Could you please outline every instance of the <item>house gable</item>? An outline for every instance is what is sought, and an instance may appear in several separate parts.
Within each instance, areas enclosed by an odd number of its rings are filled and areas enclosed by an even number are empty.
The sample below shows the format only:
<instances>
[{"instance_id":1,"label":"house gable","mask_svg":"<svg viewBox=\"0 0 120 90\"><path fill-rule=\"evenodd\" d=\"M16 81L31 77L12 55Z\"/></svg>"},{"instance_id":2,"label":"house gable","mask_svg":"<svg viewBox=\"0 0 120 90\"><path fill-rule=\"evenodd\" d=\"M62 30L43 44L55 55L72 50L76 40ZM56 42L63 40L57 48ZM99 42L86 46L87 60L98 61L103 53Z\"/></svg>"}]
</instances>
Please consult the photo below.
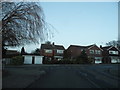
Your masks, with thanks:
<instances>
[{"instance_id":1,"label":"house gable","mask_svg":"<svg viewBox=\"0 0 120 90\"><path fill-rule=\"evenodd\" d=\"M94 44L95 45L88 46L87 51L86 51L88 56L97 57L102 57L102 52L103 50L96 45Z\"/></svg>"},{"instance_id":2,"label":"house gable","mask_svg":"<svg viewBox=\"0 0 120 90\"><path fill-rule=\"evenodd\" d=\"M57 45L49 44L41 44L41 50L40 48L41 52L41 55L46 56L57 56L55 55L59 56L63 56L64 53L61 52L64 52L65 48L61 45Z\"/></svg>"},{"instance_id":3,"label":"house gable","mask_svg":"<svg viewBox=\"0 0 120 90\"><path fill-rule=\"evenodd\" d=\"M112 46L105 46L107 47L103 47L101 48L105 51L103 51L103 56L120 56L120 52L116 47Z\"/></svg>"},{"instance_id":4,"label":"house gable","mask_svg":"<svg viewBox=\"0 0 120 90\"><path fill-rule=\"evenodd\" d=\"M96 45L94 44L95 45L84 46L70 45L67 50L70 56L71 54L72 57L76 57L80 55L83 50L85 50L88 56L95 56L102 57L102 52L103 50ZM95 53L91 54L90 51L90 50L94 50Z\"/></svg>"},{"instance_id":5,"label":"house gable","mask_svg":"<svg viewBox=\"0 0 120 90\"><path fill-rule=\"evenodd\" d=\"M87 47L89 48L87 49L95 49L103 51L103 50L96 45L95 44Z\"/></svg>"},{"instance_id":6,"label":"house gable","mask_svg":"<svg viewBox=\"0 0 120 90\"><path fill-rule=\"evenodd\" d=\"M106 50L110 50L119 51L120 53L120 50L117 48L113 46L112 46Z\"/></svg>"}]
</instances>

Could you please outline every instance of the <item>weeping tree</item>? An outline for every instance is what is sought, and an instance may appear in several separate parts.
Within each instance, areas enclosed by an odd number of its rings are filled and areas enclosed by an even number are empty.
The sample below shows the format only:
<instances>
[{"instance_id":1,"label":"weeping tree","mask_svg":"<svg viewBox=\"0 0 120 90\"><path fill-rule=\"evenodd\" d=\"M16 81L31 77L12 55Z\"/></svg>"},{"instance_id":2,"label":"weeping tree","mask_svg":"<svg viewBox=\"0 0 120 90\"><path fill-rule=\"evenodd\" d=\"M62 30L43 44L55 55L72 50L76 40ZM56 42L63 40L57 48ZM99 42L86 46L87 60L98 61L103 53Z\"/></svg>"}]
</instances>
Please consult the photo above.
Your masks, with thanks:
<instances>
[{"instance_id":1,"label":"weeping tree","mask_svg":"<svg viewBox=\"0 0 120 90\"><path fill-rule=\"evenodd\" d=\"M45 19L43 11L39 4L40 3L30 2L2 2L2 13L1 18L2 26L1 30L2 34L2 43L3 51L4 53L4 48L10 46L18 46L26 44L33 42L34 43L39 43L39 41L42 41L49 37L51 34L51 32L49 28L49 24L45 22Z\"/></svg>"}]
</instances>

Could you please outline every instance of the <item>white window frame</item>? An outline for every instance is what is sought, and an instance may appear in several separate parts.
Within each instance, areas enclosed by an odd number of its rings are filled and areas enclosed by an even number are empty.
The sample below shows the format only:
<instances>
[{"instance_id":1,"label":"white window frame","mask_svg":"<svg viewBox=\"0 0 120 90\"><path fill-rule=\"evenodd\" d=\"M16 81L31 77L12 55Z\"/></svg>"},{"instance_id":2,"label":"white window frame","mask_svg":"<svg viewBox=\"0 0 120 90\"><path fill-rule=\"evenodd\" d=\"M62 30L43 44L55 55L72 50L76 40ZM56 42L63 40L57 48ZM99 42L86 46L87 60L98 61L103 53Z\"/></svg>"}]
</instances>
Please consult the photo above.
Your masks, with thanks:
<instances>
[{"instance_id":1,"label":"white window frame","mask_svg":"<svg viewBox=\"0 0 120 90\"><path fill-rule=\"evenodd\" d=\"M91 49L90 52L90 54L94 54L94 50Z\"/></svg>"},{"instance_id":2,"label":"white window frame","mask_svg":"<svg viewBox=\"0 0 120 90\"><path fill-rule=\"evenodd\" d=\"M45 53L52 53L52 50L50 49L45 49Z\"/></svg>"},{"instance_id":3,"label":"white window frame","mask_svg":"<svg viewBox=\"0 0 120 90\"><path fill-rule=\"evenodd\" d=\"M118 55L119 54L118 51L109 50L109 54L113 54Z\"/></svg>"},{"instance_id":4,"label":"white window frame","mask_svg":"<svg viewBox=\"0 0 120 90\"><path fill-rule=\"evenodd\" d=\"M57 50L58 55L59 54L63 54L64 52L64 50Z\"/></svg>"},{"instance_id":5,"label":"white window frame","mask_svg":"<svg viewBox=\"0 0 120 90\"><path fill-rule=\"evenodd\" d=\"M95 50L96 55L97 54L101 54L101 51L99 50Z\"/></svg>"}]
</instances>

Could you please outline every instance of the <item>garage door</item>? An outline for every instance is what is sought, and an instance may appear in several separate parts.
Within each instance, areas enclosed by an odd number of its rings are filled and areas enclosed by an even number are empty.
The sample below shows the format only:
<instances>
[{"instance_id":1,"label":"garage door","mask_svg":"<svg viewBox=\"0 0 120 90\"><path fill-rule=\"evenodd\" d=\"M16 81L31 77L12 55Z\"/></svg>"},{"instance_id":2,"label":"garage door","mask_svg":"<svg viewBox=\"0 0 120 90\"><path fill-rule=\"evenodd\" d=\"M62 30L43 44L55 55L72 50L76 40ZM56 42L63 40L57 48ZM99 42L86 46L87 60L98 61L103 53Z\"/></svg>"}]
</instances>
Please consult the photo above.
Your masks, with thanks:
<instances>
[{"instance_id":1,"label":"garage door","mask_svg":"<svg viewBox=\"0 0 120 90\"><path fill-rule=\"evenodd\" d=\"M24 56L24 64L32 64L32 56L26 56L28 55Z\"/></svg>"},{"instance_id":2,"label":"garage door","mask_svg":"<svg viewBox=\"0 0 120 90\"><path fill-rule=\"evenodd\" d=\"M102 62L102 61L101 57L95 57L95 64L103 63Z\"/></svg>"},{"instance_id":3,"label":"garage door","mask_svg":"<svg viewBox=\"0 0 120 90\"><path fill-rule=\"evenodd\" d=\"M35 64L42 64L42 60L43 56L35 56Z\"/></svg>"}]
</instances>

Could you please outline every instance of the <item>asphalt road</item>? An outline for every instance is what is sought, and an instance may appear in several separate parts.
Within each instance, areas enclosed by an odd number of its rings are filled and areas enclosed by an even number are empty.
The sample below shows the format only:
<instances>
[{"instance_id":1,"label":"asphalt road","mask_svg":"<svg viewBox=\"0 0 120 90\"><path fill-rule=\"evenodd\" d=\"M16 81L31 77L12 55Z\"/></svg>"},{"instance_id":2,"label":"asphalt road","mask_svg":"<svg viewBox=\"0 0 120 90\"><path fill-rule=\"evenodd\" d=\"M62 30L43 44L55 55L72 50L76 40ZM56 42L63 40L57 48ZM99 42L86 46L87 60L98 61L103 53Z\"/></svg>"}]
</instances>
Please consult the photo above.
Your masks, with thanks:
<instances>
[{"instance_id":1,"label":"asphalt road","mask_svg":"<svg viewBox=\"0 0 120 90\"><path fill-rule=\"evenodd\" d=\"M117 69L117 65L116 67L114 67L110 65L59 65L57 66L44 66L43 68L47 73L43 76L38 79L34 82L32 83L28 86L25 88L119 88L120 80L120 78L116 77L109 73L109 69L112 68L113 68ZM107 70L106 71L106 72L103 71Z\"/></svg>"}]
</instances>

